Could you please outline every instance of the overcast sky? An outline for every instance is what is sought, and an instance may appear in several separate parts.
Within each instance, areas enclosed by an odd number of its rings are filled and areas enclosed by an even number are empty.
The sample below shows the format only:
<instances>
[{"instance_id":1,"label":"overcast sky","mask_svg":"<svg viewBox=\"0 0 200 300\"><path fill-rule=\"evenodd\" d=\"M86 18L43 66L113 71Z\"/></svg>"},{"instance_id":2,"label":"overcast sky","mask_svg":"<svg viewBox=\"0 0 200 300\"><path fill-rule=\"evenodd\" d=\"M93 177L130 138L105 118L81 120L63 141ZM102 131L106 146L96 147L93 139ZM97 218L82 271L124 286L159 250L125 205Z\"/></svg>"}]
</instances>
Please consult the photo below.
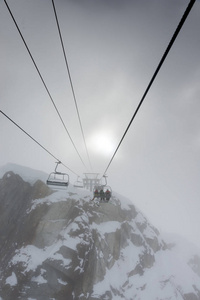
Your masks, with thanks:
<instances>
[{"instance_id":1,"label":"overcast sky","mask_svg":"<svg viewBox=\"0 0 200 300\"><path fill-rule=\"evenodd\" d=\"M115 0L54 0L62 34L81 119L93 171L103 174L150 80L186 8L189 2L185 0L133 0L129 1ZM133 202L159 230L178 233L200 245L199 235L200 221L200 199L199 195L200 163L199 155L200 145L200 33L200 1L196 1L192 10L142 106L107 172L109 185L116 191L130 198ZM0 92L1 110L5 113L55 156L76 173L81 175L90 170L77 115L57 28L51 0L11 0L7 1L28 46L54 101L81 156L88 169L84 167L69 138L41 81L3 0L0 0ZM54 170L55 160L2 115L0 115L0 165L12 162L48 172ZM76 176L69 171L71 182L76 181Z\"/></svg>"}]
</instances>

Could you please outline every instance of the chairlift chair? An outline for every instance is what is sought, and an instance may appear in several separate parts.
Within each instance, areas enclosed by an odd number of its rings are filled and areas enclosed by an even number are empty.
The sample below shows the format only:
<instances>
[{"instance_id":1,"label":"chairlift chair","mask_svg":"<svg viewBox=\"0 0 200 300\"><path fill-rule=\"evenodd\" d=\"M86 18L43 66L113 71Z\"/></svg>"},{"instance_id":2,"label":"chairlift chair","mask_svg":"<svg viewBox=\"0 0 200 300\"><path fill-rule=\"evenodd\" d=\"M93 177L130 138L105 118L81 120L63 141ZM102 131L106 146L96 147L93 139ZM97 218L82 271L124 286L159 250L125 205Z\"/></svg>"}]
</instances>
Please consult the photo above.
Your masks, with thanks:
<instances>
[{"instance_id":1,"label":"chairlift chair","mask_svg":"<svg viewBox=\"0 0 200 300\"><path fill-rule=\"evenodd\" d=\"M109 197L108 202L112 195L112 189L111 188L107 183L107 176L105 173L103 176L105 182L106 183L102 184L102 188L105 194L106 194L107 190L110 195L110 198Z\"/></svg>"},{"instance_id":2,"label":"chairlift chair","mask_svg":"<svg viewBox=\"0 0 200 300\"><path fill-rule=\"evenodd\" d=\"M94 198L101 198L101 194L100 192L102 189L105 196L105 198L104 198L107 203L110 199L112 195L112 190L110 186L106 185L98 185L100 186L95 186L93 190L93 194Z\"/></svg>"},{"instance_id":3,"label":"chairlift chair","mask_svg":"<svg viewBox=\"0 0 200 300\"><path fill-rule=\"evenodd\" d=\"M80 178L79 175L76 182L75 180L74 187L79 188L83 188L84 187L83 182L83 181L78 178Z\"/></svg>"},{"instance_id":4,"label":"chairlift chair","mask_svg":"<svg viewBox=\"0 0 200 300\"><path fill-rule=\"evenodd\" d=\"M57 162L56 163L55 171L50 173L48 178L46 182L48 184L46 185L51 185L57 187L67 187L69 184L69 175L66 173L58 172L57 170L58 164L62 163L59 161Z\"/></svg>"}]
</instances>

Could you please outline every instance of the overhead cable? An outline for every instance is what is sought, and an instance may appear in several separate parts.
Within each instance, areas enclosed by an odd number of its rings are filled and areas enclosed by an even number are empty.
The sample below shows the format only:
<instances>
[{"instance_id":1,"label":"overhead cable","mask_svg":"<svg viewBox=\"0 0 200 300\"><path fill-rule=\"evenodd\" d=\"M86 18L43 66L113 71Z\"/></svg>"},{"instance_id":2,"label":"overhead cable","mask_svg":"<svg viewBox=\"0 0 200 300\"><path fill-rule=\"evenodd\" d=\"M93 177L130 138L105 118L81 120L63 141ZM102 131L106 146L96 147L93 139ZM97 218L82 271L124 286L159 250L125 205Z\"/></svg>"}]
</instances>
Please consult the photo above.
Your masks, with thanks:
<instances>
[{"instance_id":1,"label":"overhead cable","mask_svg":"<svg viewBox=\"0 0 200 300\"><path fill-rule=\"evenodd\" d=\"M191 0L188 5L176 29L164 53L152 77L136 109L124 133L112 157L104 173L104 175L105 175L117 152L129 129L142 104L146 96L156 77L169 52L177 37L181 29L191 10L196 0Z\"/></svg>"},{"instance_id":2,"label":"overhead cable","mask_svg":"<svg viewBox=\"0 0 200 300\"><path fill-rule=\"evenodd\" d=\"M70 171L76 175L78 176L79 175L74 172L74 171L64 164L48 150L35 139L21 127L7 115L1 110L0 111L1 115L2 114L17 127L23 132L37 144L50 155L55 159L58 161L60 161L60 163Z\"/></svg>"},{"instance_id":3,"label":"overhead cable","mask_svg":"<svg viewBox=\"0 0 200 300\"><path fill-rule=\"evenodd\" d=\"M37 65L26 42L15 19L11 11L9 6L6 1L7 0L4 0L4 1L11 16L19 33L24 44L34 65L43 84L53 105L63 125L65 130L73 145L79 157L85 168L87 168L79 152L78 151L76 146L72 138L69 133L65 124L53 99L45 82Z\"/></svg>"},{"instance_id":4,"label":"overhead cable","mask_svg":"<svg viewBox=\"0 0 200 300\"><path fill-rule=\"evenodd\" d=\"M85 148L87 155L90 166L91 170L92 168L91 161L89 155L87 146L85 138L82 124L78 107L77 101L73 84L68 62L66 53L64 45L63 40L59 23L57 14L55 5L54 0L52 0L52 3L55 16L57 26L61 43L62 48L64 57L67 70L71 87L72 92L75 105L78 117L79 123L80 126L83 139Z\"/></svg>"}]
</instances>

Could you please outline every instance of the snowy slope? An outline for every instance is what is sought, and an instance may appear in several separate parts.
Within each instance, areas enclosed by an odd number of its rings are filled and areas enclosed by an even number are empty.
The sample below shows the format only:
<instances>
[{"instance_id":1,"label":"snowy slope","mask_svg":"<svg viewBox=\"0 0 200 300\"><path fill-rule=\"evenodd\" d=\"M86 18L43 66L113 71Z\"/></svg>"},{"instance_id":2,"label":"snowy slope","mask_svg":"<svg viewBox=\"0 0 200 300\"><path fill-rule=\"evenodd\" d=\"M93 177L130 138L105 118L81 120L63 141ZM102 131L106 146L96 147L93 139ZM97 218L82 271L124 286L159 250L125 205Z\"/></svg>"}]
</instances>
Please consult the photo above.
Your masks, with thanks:
<instances>
[{"instance_id":1,"label":"snowy slope","mask_svg":"<svg viewBox=\"0 0 200 300\"><path fill-rule=\"evenodd\" d=\"M9 244L9 255L5 256L1 265L0 296L4 299L54 299L58 300L85 299L94 300L98 299L155 300L173 300L177 299L192 300L200 300L200 277L197 271L190 261L195 254L196 249L187 247L187 253L181 254L181 249L184 245L170 247L164 242L157 229L153 227L138 209L127 199L115 193L109 203L102 203L98 205L90 201L92 196L87 190L78 190L71 186L66 190L61 190L43 198L29 199L26 204L22 203L20 216L18 220L19 231L17 227L14 233L10 230L9 237L4 238L3 242ZM26 229L31 234L23 234L22 228ZM2 197L0 193L0 204L4 210ZM12 180L16 179L8 177L6 180Z\"/></svg>"}]
</instances>

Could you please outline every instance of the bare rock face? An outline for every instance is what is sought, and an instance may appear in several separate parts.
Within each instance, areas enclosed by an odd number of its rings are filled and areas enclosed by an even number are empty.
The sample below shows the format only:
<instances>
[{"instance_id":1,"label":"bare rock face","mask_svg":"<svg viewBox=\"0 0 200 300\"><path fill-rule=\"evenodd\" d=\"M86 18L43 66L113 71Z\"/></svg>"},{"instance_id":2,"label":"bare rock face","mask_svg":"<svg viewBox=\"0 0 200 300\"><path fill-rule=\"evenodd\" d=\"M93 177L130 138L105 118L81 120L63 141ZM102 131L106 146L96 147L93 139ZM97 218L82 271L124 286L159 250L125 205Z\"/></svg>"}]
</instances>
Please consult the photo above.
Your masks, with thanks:
<instances>
[{"instance_id":1,"label":"bare rock face","mask_svg":"<svg viewBox=\"0 0 200 300\"><path fill-rule=\"evenodd\" d=\"M141 300L158 299L177 299L200 300L200 277L185 262L184 271L189 272L186 276L194 276L195 280L185 289L181 286L178 274L173 275L173 269L166 269L167 262L172 265L171 251L161 237L157 229L153 227L143 215L131 203L122 198L115 196L107 203L96 204L90 201L91 195L86 191L81 191L69 186L68 190L53 193L44 183L38 181L32 186L22 180L19 176L9 172L0 180L0 269L0 299L29 299L45 300L49 299L64 300L78 299L82 300L111 299ZM194 269L195 261L191 262Z\"/></svg>"},{"instance_id":2,"label":"bare rock face","mask_svg":"<svg viewBox=\"0 0 200 300\"><path fill-rule=\"evenodd\" d=\"M52 192L45 184L40 181L36 182L34 186L32 186L28 183L23 181L21 177L17 175L12 172L7 172L0 181L0 242L1 246L0 251L0 256L1 266L5 266L7 263L13 250L16 247L11 247L11 245L16 245L21 246L25 243L30 243L32 239L33 235L33 229L34 223L30 226L30 217L26 212L31 203L31 199L40 198L41 192L45 196L50 195ZM40 217L39 213L36 218L39 222ZM39 185L41 187L38 189Z\"/></svg>"},{"instance_id":3,"label":"bare rock face","mask_svg":"<svg viewBox=\"0 0 200 300\"><path fill-rule=\"evenodd\" d=\"M199 278L200 276L200 257L199 255L195 255L190 259L189 264L195 273L198 274Z\"/></svg>"}]
</instances>

